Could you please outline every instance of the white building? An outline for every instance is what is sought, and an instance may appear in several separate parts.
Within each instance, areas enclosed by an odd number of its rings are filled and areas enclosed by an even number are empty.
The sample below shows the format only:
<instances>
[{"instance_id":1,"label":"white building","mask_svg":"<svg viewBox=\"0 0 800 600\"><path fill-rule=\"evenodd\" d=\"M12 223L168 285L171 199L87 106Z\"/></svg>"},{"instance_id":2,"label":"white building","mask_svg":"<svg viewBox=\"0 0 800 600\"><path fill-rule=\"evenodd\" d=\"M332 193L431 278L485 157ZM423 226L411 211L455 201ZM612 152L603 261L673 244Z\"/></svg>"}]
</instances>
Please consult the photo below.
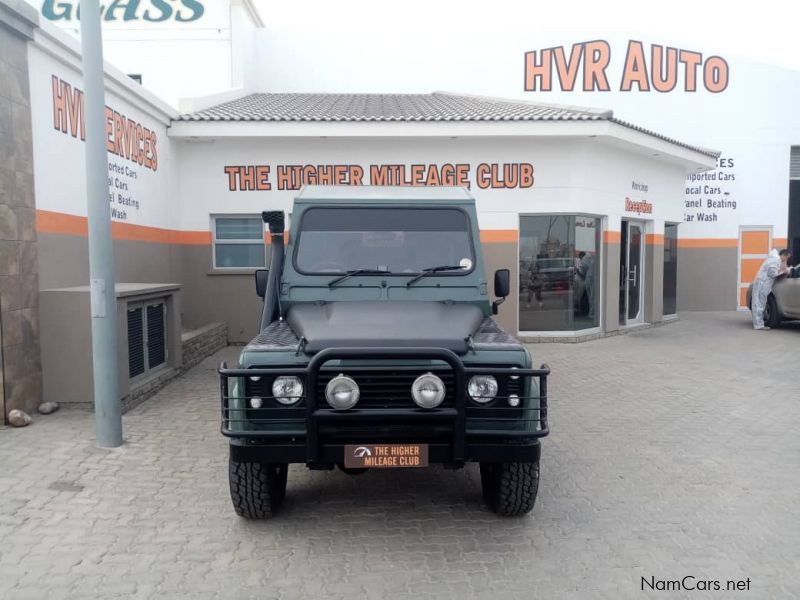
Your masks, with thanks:
<instances>
[{"instance_id":1,"label":"white building","mask_svg":"<svg viewBox=\"0 0 800 600\"><path fill-rule=\"evenodd\" d=\"M586 338L667 319L679 310L737 308L755 268L772 245L800 244L800 160L789 163L800 134L792 101L800 95L798 74L674 48L604 40L570 46L560 38L539 37L539 49L514 34L475 40L446 31L436 40L422 37L409 45L365 30L359 39L323 31L284 33L264 29L250 2L182 2L162 21L151 24L158 3L144 1L106 11L106 99L109 194L119 282L181 285L183 302L162 299L172 322L193 328L221 320L231 341L246 341L256 333L259 311L251 280L254 269L267 263L268 248L259 216L264 209L291 210L292 197L303 183L468 185L477 199L482 245L489 269L510 267L515 284L499 319L507 329L531 338ZM7 39L0 95L13 109L0 115L0 131L12 131L13 144L0 145L14 171L0 201L14 217L14 257L35 249L39 260L16 261L2 282L19 299L3 317L5 365L21 363L39 354L37 293L85 285L88 279L84 169L82 74L78 41L19 2L0 0L0 32ZM7 409L38 395L35 369L16 386L6 378ZM71 13L57 23L74 29L74 2L64 1L43 6ZM240 225L256 234L230 237ZM665 66L659 79L650 68L661 60ZM152 364L153 377L169 363ZM151 372L132 375L136 386ZM43 314L42 323L59 323Z\"/></svg>"}]
</instances>

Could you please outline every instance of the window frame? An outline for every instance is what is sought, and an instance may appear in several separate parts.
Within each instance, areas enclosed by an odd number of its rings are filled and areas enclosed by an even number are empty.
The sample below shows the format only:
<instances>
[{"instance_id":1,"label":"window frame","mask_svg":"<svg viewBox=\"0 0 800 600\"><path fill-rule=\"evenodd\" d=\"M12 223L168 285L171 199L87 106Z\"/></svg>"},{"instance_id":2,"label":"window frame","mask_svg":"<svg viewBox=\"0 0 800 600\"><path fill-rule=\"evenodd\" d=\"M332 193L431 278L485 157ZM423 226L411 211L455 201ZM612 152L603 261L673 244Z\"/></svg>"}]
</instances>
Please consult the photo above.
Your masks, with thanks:
<instances>
[{"instance_id":1,"label":"window frame","mask_svg":"<svg viewBox=\"0 0 800 600\"><path fill-rule=\"evenodd\" d=\"M609 226L609 219L608 215L587 212L570 212L555 211L542 213L530 212L517 212L517 218L518 234L516 248L517 261L519 261L522 241L522 217L555 217L559 216L592 218L599 221L599 240L598 251L595 257L596 264L600 269L596 272L599 276L597 284L597 290L600 295L598 299L597 312L598 325L587 328L574 330L520 330L520 307L518 306L516 312L516 322L518 335L523 338L577 338L602 333L605 329L605 313L606 273L603 267L605 259L605 245L603 237ZM519 271L517 277L519 286Z\"/></svg>"},{"instance_id":2,"label":"window frame","mask_svg":"<svg viewBox=\"0 0 800 600\"><path fill-rule=\"evenodd\" d=\"M465 218L467 226L466 231L469 243L471 266L468 270L454 271L443 271L434 273L433 277L463 277L472 274L476 267L476 250L473 224L469 212L462 207L454 205L414 206L375 205L331 204L322 204L309 207L303 211L297 232L297 238L293 246L291 263L294 270L299 274L307 276L317 276L327 277L346 274L343 272L328 272L324 273L308 272L301 269L297 261L303 229L303 220L310 211L318 209L347 209L362 208L405 210L454 210L462 213ZM421 274L421 272L404 272L390 273L380 273L380 277L407 277Z\"/></svg>"},{"instance_id":3,"label":"window frame","mask_svg":"<svg viewBox=\"0 0 800 600\"><path fill-rule=\"evenodd\" d=\"M233 271L252 271L267 268L267 256L266 227L260 214L250 213L222 213L222 214L210 214L211 226L212 252L212 270L226 272ZM229 238L221 239L217 237L217 221L221 219L256 219L261 225L262 234L261 237L261 243L263 247L263 261L261 265L255 266L221 266L217 264L217 259L216 250L218 245L228 246L239 245L255 245L258 240L245 238L231 239Z\"/></svg>"},{"instance_id":4,"label":"window frame","mask_svg":"<svg viewBox=\"0 0 800 600\"><path fill-rule=\"evenodd\" d=\"M666 303L666 299L664 295L665 289L664 283L666 271L666 254L665 254L662 266L662 319L666 320L670 319L674 319L678 317L677 273L676 271L675 292L675 312L666 313L663 309ZM671 251L675 253L676 270L677 268L678 252L679 228L681 223L669 221L665 221L664 226L664 232L665 246L667 237L666 235L667 227L675 227L676 232L674 240L675 244Z\"/></svg>"}]
</instances>

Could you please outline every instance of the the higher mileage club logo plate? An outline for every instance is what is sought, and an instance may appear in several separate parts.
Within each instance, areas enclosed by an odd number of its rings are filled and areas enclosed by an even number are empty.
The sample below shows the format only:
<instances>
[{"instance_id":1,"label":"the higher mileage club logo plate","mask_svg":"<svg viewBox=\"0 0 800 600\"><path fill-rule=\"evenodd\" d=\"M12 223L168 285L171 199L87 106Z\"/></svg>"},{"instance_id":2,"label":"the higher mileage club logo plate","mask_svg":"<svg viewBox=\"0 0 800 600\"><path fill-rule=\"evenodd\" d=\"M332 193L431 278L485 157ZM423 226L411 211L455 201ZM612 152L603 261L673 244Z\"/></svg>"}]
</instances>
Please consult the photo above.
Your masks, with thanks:
<instances>
[{"instance_id":1,"label":"the higher mileage club logo plate","mask_svg":"<svg viewBox=\"0 0 800 600\"><path fill-rule=\"evenodd\" d=\"M368 444L366 445L346 445L344 449L344 460L346 468L388 468L411 467L428 467L428 444Z\"/></svg>"}]
</instances>

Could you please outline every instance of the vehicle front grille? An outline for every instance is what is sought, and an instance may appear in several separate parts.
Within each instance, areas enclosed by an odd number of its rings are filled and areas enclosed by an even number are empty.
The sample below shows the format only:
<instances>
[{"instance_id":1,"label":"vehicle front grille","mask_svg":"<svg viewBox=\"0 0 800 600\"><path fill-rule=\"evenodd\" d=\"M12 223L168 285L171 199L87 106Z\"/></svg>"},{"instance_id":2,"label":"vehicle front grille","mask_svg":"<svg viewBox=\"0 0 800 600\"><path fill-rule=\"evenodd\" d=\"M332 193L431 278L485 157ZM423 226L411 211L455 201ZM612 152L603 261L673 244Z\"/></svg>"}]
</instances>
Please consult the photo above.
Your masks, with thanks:
<instances>
[{"instance_id":1,"label":"vehicle front grille","mask_svg":"<svg viewBox=\"0 0 800 600\"><path fill-rule=\"evenodd\" d=\"M431 372L441 378L445 387L445 397L440 407L455 407L455 379L452 370L432 368L416 370L391 370L383 369L377 370L356 368L358 369L343 369L341 372L355 380L360 389L359 408L416 408L411 393L411 387L416 378L425 373ZM317 398L320 403L325 403L325 389L330 380L337 376L339 372L331 370L323 370L319 373L317 385Z\"/></svg>"},{"instance_id":2,"label":"vehicle front grille","mask_svg":"<svg viewBox=\"0 0 800 600\"><path fill-rule=\"evenodd\" d=\"M436 367L409 369L368 368L359 367L353 368L323 369L319 372L316 391L317 405L326 408L325 389L330 380L342 373L354 379L360 388L359 408L415 408L411 393L411 387L416 378L425 373L432 372L442 379L445 386L445 397L440 407L455 407L455 376L451 369ZM245 396L249 398L255 396L265 399L265 406L279 406L272 398L272 386L275 376L264 375L255 382L248 378L245 382ZM506 376L498 376L498 399L490 404L505 402L510 395L523 396L523 378L514 379ZM305 401L300 401L299 406L305 405Z\"/></svg>"}]
</instances>

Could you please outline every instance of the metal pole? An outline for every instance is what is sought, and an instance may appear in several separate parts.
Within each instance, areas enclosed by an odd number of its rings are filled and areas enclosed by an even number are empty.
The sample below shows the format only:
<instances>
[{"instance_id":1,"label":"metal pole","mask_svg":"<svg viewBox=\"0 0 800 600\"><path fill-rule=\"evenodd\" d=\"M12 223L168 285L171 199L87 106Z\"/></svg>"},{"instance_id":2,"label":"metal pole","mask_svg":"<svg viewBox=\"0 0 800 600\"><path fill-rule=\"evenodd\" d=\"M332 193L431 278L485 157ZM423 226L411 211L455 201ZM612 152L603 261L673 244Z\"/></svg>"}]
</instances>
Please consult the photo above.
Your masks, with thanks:
<instances>
[{"instance_id":1,"label":"metal pole","mask_svg":"<svg viewBox=\"0 0 800 600\"><path fill-rule=\"evenodd\" d=\"M104 78L99 0L80 0L81 37L84 86L84 100L86 175L92 340L92 354L96 440L100 447L119 447L122 443L121 408L118 383L115 274L108 187L108 161L106 148Z\"/></svg>"}]
</instances>

